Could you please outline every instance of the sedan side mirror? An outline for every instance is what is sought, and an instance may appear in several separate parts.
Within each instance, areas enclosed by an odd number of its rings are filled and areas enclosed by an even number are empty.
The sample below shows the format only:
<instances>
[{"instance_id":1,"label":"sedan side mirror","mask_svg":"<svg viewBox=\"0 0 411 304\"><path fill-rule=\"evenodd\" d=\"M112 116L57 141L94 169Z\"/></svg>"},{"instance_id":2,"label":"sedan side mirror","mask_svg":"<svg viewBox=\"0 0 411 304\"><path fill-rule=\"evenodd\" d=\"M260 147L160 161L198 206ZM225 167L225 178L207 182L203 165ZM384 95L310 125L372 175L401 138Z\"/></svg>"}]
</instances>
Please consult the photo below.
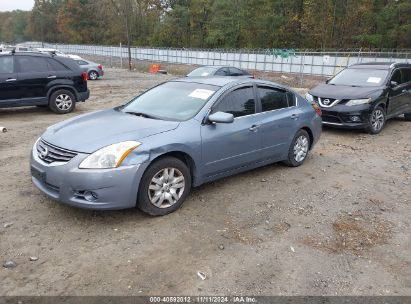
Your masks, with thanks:
<instances>
[{"instance_id":1,"label":"sedan side mirror","mask_svg":"<svg viewBox=\"0 0 411 304\"><path fill-rule=\"evenodd\" d=\"M209 115L208 120L209 121L213 123L232 123L234 120L234 115L230 113L222 112L216 112L216 113Z\"/></svg>"},{"instance_id":2,"label":"sedan side mirror","mask_svg":"<svg viewBox=\"0 0 411 304\"><path fill-rule=\"evenodd\" d=\"M391 81L390 84L391 87L394 87L398 86L398 82L394 81Z\"/></svg>"}]
</instances>

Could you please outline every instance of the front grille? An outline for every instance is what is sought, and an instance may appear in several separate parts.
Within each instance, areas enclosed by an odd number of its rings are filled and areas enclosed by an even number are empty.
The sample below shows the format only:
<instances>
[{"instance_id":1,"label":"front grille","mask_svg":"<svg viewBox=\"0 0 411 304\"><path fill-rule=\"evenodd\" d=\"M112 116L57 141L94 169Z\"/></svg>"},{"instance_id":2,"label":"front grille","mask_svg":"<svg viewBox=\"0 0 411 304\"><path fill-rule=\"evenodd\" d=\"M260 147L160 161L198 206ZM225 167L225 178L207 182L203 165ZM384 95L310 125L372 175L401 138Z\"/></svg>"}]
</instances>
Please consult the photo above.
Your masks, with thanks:
<instances>
[{"instance_id":1,"label":"front grille","mask_svg":"<svg viewBox=\"0 0 411 304\"><path fill-rule=\"evenodd\" d=\"M314 96L314 100L322 107L330 107L334 105L339 103L341 101L336 99L330 98L325 98Z\"/></svg>"},{"instance_id":2,"label":"front grille","mask_svg":"<svg viewBox=\"0 0 411 304\"><path fill-rule=\"evenodd\" d=\"M43 161L49 164L53 163L54 162L61 162L65 163L69 161L77 155L77 153L73 151L68 150L52 145L41 139L38 143L36 149L37 149L38 157Z\"/></svg>"}]
</instances>

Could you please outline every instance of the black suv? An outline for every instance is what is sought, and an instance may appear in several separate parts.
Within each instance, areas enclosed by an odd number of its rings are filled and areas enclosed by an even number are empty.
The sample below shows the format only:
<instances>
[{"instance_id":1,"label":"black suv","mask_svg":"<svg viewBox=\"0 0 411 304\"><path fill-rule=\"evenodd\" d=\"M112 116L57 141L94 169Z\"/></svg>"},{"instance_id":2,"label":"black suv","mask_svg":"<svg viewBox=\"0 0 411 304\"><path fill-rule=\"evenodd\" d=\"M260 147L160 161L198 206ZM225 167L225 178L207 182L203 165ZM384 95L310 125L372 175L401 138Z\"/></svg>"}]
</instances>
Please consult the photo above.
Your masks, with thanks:
<instances>
[{"instance_id":1,"label":"black suv","mask_svg":"<svg viewBox=\"0 0 411 304\"><path fill-rule=\"evenodd\" d=\"M349 128L359 128L364 129L373 134L379 133L385 125L386 120L400 115L404 114L406 120L411 121L411 64L401 63L364 63L352 65L343 70L329 80L324 84L319 85L311 90L306 94L306 98L310 101L318 103L322 111L323 124L333 126Z\"/></svg>"},{"instance_id":2,"label":"black suv","mask_svg":"<svg viewBox=\"0 0 411 304\"><path fill-rule=\"evenodd\" d=\"M87 87L87 75L81 71L79 67L74 60L67 58L38 53L12 53L0 54L0 108L26 106L48 106L52 111L62 114L68 113L74 110L76 102L83 101L89 98L90 93Z\"/></svg>"}]
</instances>

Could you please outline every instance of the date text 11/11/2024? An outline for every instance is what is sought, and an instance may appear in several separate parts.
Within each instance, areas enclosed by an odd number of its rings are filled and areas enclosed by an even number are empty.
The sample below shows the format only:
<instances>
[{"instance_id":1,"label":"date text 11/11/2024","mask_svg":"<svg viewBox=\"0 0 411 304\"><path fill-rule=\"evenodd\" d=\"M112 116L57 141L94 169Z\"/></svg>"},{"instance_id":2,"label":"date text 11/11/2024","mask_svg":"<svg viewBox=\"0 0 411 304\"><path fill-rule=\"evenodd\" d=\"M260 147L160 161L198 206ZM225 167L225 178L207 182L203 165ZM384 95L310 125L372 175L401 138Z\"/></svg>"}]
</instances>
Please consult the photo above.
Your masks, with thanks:
<instances>
[{"instance_id":1,"label":"date text 11/11/2024","mask_svg":"<svg viewBox=\"0 0 411 304\"><path fill-rule=\"evenodd\" d=\"M229 297L225 296L198 296L194 297L186 296L165 296L161 297L150 297L149 300L150 303L257 303L257 299L255 297L243 296L233 296Z\"/></svg>"}]
</instances>

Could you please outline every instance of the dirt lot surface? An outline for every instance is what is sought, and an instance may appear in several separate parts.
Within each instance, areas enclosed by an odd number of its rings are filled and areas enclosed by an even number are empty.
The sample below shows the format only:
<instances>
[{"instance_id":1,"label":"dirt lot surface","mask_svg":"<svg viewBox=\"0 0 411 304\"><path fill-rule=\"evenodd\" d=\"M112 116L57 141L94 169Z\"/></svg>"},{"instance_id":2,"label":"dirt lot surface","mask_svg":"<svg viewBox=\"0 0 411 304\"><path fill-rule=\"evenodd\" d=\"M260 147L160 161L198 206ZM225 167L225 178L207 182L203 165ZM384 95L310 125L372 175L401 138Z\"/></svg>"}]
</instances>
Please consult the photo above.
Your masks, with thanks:
<instances>
[{"instance_id":1,"label":"dirt lot surface","mask_svg":"<svg viewBox=\"0 0 411 304\"><path fill-rule=\"evenodd\" d=\"M91 98L70 115L60 116L40 108L0 109L0 124L10 130L0 135L0 263L12 260L18 265L13 268L0 267L0 295L216 295L411 295L411 124L400 118L391 120L380 135L373 136L360 132L325 129L321 139L303 166L291 168L276 164L204 185L194 190L179 211L164 217L149 217L136 210L100 212L81 210L62 205L47 198L32 185L29 172L29 156L32 145L49 125L79 114L120 104L140 91L172 77L108 69L105 79L89 83ZM198 275L199 270L207 277L203 281Z\"/></svg>"}]
</instances>

